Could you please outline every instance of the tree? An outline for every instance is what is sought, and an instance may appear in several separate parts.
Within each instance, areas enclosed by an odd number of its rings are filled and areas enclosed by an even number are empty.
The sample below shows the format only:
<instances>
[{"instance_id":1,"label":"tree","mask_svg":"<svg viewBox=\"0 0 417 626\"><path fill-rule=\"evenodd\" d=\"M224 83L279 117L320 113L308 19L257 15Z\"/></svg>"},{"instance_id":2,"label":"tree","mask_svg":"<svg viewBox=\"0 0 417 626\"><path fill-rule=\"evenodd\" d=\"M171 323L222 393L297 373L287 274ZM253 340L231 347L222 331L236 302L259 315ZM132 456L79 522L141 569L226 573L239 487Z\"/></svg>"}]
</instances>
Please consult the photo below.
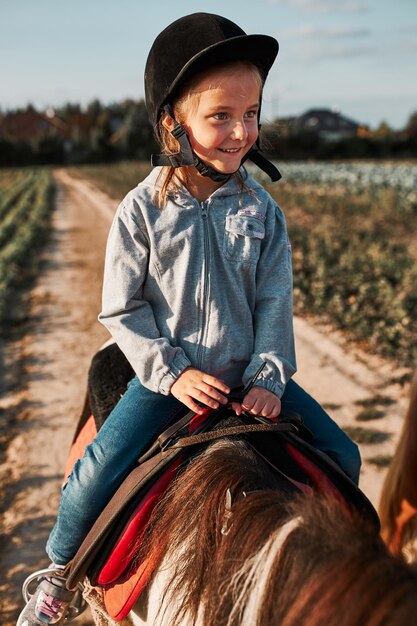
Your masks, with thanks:
<instances>
[{"instance_id":1,"label":"tree","mask_svg":"<svg viewBox=\"0 0 417 626\"><path fill-rule=\"evenodd\" d=\"M417 139L417 110L410 115L405 128L405 132L406 136L410 139Z\"/></svg>"}]
</instances>

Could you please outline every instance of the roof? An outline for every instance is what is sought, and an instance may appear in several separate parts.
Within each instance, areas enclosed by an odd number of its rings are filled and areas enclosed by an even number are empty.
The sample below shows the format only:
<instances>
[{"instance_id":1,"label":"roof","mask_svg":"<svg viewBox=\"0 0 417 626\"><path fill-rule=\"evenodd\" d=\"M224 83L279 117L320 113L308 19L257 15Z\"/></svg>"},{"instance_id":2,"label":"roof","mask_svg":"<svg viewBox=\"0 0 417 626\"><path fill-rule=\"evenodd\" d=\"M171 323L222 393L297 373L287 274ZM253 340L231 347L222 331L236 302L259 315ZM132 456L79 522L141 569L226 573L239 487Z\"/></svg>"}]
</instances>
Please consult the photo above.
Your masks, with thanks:
<instances>
[{"instance_id":1,"label":"roof","mask_svg":"<svg viewBox=\"0 0 417 626\"><path fill-rule=\"evenodd\" d=\"M28 141L42 135L46 135L52 133L57 133L65 137L67 136L67 125L55 116L49 117L34 110L28 109L29 110L15 112L6 114L0 118L0 135L5 136L16 141Z\"/></svg>"},{"instance_id":2,"label":"roof","mask_svg":"<svg viewBox=\"0 0 417 626\"><path fill-rule=\"evenodd\" d=\"M295 119L295 124L299 127L306 129L315 130L319 132L331 132L356 133L362 125L344 116L339 112L328 109L311 109Z\"/></svg>"}]
</instances>

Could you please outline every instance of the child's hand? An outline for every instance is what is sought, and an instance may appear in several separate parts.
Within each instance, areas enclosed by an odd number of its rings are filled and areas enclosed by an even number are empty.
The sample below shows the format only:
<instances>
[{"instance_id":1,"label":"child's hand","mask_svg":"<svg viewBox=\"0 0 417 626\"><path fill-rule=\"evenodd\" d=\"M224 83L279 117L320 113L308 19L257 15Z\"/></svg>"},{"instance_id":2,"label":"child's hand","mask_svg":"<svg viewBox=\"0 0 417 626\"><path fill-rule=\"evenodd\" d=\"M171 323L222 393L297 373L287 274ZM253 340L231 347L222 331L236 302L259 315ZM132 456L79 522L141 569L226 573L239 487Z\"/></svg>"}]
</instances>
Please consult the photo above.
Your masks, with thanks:
<instances>
[{"instance_id":1,"label":"child's hand","mask_svg":"<svg viewBox=\"0 0 417 626\"><path fill-rule=\"evenodd\" d=\"M170 391L177 399L194 412L201 414L203 411L202 407L198 405L196 401L200 402L209 407L216 409L222 404L226 404L228 400L224 394L230 393L230 389L222 381L195 368L187 368L179 376L172 386Z\"/></svg>"},{"instance_id":2,"label":"child's hand","mask_svg":"<svg viewBox=\"0 0 417 626\"><path fill-rule=\"evenodd\" d=\"M281 401L274 393L262 387L257 386L253 386L244 398L242 404L236 403L232 403L232 407L235 411L237 415L241 414L243 410L250 412L250 413L268 418L273 418L278 416L281 411Z\"/></svg>"}]
</instances>

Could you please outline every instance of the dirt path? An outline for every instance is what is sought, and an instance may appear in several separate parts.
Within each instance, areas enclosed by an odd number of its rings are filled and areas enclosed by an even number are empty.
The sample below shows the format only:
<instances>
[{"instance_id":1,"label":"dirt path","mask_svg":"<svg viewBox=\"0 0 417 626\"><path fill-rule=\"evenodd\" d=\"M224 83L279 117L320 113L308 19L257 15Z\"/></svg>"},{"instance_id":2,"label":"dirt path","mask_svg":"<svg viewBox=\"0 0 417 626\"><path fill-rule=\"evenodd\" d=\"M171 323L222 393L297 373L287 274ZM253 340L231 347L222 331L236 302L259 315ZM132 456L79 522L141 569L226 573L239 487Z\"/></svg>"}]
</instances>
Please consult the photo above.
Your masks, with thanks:
<instances>
[{"instance_id":1,"label":"dirt path","mask_svg":"<svg viewBox=\"0 0 417 626\"><path fill-rule=\"evenodd\" d=\"M26 574L47 564L43 546L53 523L59 499L60 482L74 427L83 402L87 370L93 353L108 336L96 320L99 308L105 242L110 222L117 204L88 183L72 179L64 169L56 172L58 191L52 239L45 256L44 270L31 296L30 317L23 337L0 347L0 416L1 420L0 441L5 449L0 466L0 477L3 495L0 592L0 623L4 626L13 626L21 604L20 585ZM345 350L342 337L297 318L296 329L299 370L296 379L321 402L328 406L335 418L344 426L359 425L354 419L360 408L355 402L381 394L391 397L393 403L384 409L386 416L372 426L391 435L386 442L361 447L365 461L361 485L373 502L377 503L384 471L365 460L379 454L391 454L396 443L406 404L404 389L391 381L397 373L385 362L359 353L351 354ZM78 619L78 624L91 624L91 618Z\"/></svg>"}]
</instances>

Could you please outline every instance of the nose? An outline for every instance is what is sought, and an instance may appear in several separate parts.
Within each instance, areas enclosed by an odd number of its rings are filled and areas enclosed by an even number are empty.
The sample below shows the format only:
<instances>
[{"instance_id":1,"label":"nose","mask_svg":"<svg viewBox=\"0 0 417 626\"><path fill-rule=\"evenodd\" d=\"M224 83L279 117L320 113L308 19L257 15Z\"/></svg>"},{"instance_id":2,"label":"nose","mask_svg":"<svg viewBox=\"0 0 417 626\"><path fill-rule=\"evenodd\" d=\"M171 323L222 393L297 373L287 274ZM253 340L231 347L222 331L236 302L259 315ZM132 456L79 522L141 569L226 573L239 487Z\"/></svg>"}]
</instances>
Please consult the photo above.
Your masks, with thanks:
<instances>
[{"instance_id":1,"label":"nose","mask_svg":"<svg viewBox=\"0 0 417 626\"><path fill-rule=\"evenodd\" d=\"M231 136L233 139L243 141L247 139L248 135L248 130L247 130L245 122L240 120L236 120L233 127L232 131Z\"/></svg>"}]
</instances>

